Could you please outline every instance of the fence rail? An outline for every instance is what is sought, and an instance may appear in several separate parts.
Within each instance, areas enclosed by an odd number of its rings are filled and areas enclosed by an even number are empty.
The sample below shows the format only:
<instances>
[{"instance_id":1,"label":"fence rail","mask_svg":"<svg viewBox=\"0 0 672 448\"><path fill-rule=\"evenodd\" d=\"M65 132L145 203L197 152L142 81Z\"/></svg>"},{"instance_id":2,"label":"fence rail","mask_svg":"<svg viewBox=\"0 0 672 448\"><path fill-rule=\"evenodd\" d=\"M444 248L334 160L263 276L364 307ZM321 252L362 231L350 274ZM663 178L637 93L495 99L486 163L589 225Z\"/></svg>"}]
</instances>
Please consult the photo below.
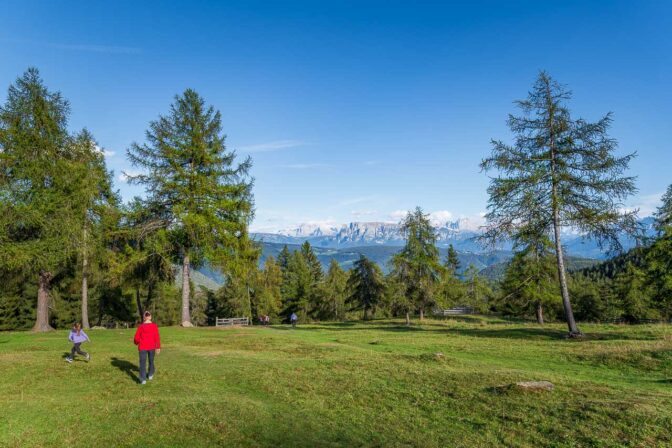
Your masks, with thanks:
<instances>
[{"instance_id":1,"label":"fence rail","mask_svg":"<svg viewBox=\"0 0 672 448\"><path fill-rule=\"evenodd\" d=\"M238 318L216 318L216 327L225 326L245 326L250 325L250 320L246 317L242 317Z\"/></svg>"}]
</instances>

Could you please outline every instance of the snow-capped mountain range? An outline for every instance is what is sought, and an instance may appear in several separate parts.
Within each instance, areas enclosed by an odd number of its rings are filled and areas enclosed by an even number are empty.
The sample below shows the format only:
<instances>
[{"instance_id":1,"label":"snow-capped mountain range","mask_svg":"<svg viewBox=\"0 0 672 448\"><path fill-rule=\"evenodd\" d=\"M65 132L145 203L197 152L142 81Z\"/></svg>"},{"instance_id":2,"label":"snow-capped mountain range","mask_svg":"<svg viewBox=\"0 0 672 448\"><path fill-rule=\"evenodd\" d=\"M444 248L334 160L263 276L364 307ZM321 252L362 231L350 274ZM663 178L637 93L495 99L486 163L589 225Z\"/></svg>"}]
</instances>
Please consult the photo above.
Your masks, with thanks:
<instances>
[{"instance_id":1,"label":"snow-capped mountain range","mask_svg":"<svg viewBox=\"0 0 672 448\"><path fill-rule=\"evenodd\" d=\"M380 222L352 222L340 226L310 223L302 224L296 227L282 230L274 233L252 233L256 239L263 242L289 244L300 244L307 240L314 246L326 248L342 248L368 246L400 246L404 244L404 239L398 223ZM437 247L447 247L450 243L460 252L484 252L488 251L473 238L481 233L482 221L466 218L461 218L456 220L441 222L433 222L437 235ZM568 229L564 234L564 243L570 255L592 258L604 258L607 253L595 242L587 239L575 231ZM650 235L652 231L653 218L644 218L640 222ZM630 237L624 236L621 242L627 250L635 245L635 240ZM498 248L504 250L511 250L511 244L504 243Z\"/></svg>"},{"instance_id":2,"label":"snow-capped mountain range","mask_svg":"<svg viewBox=\"0 0 672 448\"><path fill-rule=\"evenodd\" d=\"M403 245L404 239L398 223L380 222L353 222L339 226L332 226L321 224L302 224L294 228L281 230L275 233L261 233L255 234L258 240L291 244L308 241L317 246L334 248L343 247L351 247L369 245L389 245L394 246ZM441 246L470 239L477 235L479 231L479 224L465 218L443 223L435 223L438 239L437 244Z\"/></svg>"}]
</instances>

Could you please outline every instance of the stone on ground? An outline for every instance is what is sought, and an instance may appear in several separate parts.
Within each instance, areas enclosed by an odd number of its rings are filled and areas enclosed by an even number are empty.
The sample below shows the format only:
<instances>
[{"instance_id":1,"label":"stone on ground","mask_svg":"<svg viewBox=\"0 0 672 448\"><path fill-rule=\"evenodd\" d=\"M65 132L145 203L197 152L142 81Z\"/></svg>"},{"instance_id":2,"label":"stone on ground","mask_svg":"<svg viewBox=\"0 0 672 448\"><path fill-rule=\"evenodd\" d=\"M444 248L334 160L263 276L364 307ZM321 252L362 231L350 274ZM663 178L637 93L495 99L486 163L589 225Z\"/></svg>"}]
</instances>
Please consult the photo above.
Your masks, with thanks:
<instances>
[{"instance_id":1,"label":"stone on ground","mask_svg":"<svg viewBox=\"0 0 672 448\"><path fill-rule=\"evenodd\" d=\"M523 390L538 391L551 391L554 389L554 385L550 382L546 381L524 381L515 383L516 387Z\"/></svg>"}]
</instances>

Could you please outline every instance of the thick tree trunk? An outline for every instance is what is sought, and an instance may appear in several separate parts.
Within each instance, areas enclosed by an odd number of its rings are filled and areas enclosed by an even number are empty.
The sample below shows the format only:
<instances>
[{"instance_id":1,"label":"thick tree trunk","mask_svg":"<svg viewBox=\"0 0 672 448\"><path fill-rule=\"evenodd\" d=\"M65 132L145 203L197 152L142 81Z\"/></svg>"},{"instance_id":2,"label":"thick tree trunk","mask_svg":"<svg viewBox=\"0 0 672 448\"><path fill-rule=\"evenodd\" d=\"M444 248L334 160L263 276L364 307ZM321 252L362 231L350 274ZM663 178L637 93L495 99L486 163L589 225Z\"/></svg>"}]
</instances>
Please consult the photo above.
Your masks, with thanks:
<instances>
[{"instance_id":1,"label":"thick tree trunk","mask_svg":"<svg viewBox=\"0 0 672 448\"><path fill-rule=\"evenodd\" d=\"M184 327L189 327L193 326L191 322L190 313L190 264L189 256L185 254L183 258L182 277L182 314L181 325Z\"/></svg>"},{"instance_id":2,"label":"thick tree trunk","mask_svg":"<svg viewBox=\"0 0 672 448\"><path fill-rule=\"evenodd\" d=\"M33 328L33 331L38 332L44 332L53 330L49 323L49 313L48 306L50 282L52 277L50 273L41 271L39 275L39 285L37 303L37 309L36 322Z\"/></svg>"},{"instance_id":3,"label":"thick tree trunk","mask_svg":"<svg viewBox=\"0 0 672 448\"><path fill-rule=\"evenodd\" d=\"M562 300L569 331L569 337L580 337L583 335L578 328L574 318L571 304L569 294L566 277L563 252L560 235L560 230L558 213L557 208L554 212L554 226L555 246L557 261L558 276L560 284Z\"/></svg>"},{"instance_id":4,"label":"thick tree trunk","mask_svg":"<svg viewBox=\"0 0 672 448\"><path fill-rule=\"evenodd\" d=\"M84 253L83 260L82 283L82 289L81 293L82 297L81 301L82 321L82 327L85 329L90 329L88 311L88 262L87 255Z\"/></svg>"},{"instance_id":5,"label":"thick tree trunk","mask_svg":"<svg viewBox=\"0 0 672 448\"><path fill-rule=\"evenodd\" d=\"M406 325L409 326L410 326L411 322L410 321L410 313L408 312L407 311L405 315L406 321Z\"/></svg>"},{"instance_id":6,"label":"thick tree trunk","mask_svg":"<svg viewBox=\"0 0 672 448\"><path fill-rule=\"evenodd\" d=\"M420 321L423 321L424 319L424 308L420 308L419 317Z\"/></svg>"},{"instance_id":7,"label":"thick tree trunk","mask_svg":"<svg viewBox=\"0 0 672 448\"><path fill-rule=\"evenodd\" d=\"M536 305L536 315L537 323L541 325L545 324L544 323L543 314L543 310L541 302L538 302Z\"/></svg>"}]
</instances>

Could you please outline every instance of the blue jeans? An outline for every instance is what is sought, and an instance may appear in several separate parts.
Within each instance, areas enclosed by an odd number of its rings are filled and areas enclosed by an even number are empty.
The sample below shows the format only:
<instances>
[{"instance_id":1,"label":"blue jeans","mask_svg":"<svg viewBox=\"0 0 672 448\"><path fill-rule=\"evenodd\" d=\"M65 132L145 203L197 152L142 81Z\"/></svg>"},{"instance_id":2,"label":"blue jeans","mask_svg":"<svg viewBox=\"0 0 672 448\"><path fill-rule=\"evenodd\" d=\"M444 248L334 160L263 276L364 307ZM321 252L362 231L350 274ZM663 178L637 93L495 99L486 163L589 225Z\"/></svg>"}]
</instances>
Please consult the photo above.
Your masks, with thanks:
<instances>
[{"instance_id":1,"label":"blue jeans","mask_svg":"<svg viewBox=\"0 0 672 448\"><path fill-rule=\"evenodd\" d=\"M154 362L155 350L140 350L139 352L140 382L145 381L146 377L146 373L148 376L153 376L155 371ZM148 374L146 371L146 363L148 357L149 363L149 369Z\"/></svg>"}]
</instances>

